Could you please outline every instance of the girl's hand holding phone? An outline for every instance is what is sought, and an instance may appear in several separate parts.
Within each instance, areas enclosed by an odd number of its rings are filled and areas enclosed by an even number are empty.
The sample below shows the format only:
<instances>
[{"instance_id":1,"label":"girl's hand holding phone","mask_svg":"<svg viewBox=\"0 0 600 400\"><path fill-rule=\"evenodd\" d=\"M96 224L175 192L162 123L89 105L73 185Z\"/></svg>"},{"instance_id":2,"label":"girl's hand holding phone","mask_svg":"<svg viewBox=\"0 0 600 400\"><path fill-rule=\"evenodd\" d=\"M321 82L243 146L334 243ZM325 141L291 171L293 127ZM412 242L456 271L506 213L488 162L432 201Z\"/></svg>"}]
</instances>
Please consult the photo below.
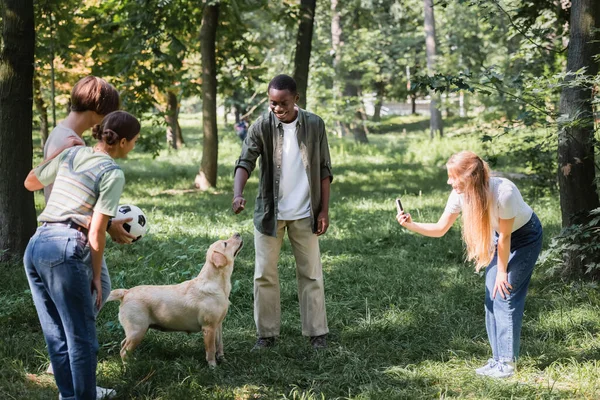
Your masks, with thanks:
<instances>
[{"instance_id":1,"label":"girl's hand holding phone","mask_svg":"<svg viewBox=\"0 0 600 400\"><path fill-rule=\"evenodd\" d=\"M405 213L400 199L398 197L395 201L396 207L398 212L396 218L399 224L403 226L407 223L412 223L412 219L409 213Z\"/></svg>"},{"instance_id":2,"label":"girl's hand holding phone","mask_svg":"<svg viewBox=\"0 0 600 400\"><path fill-rule=\"evenodd\" d=\"M399 224L403 226L406 224L408 224L412 223L412 219L410 214L403 211L402 211L397 214L396 218Z\"/></svg>"}]
</instances>

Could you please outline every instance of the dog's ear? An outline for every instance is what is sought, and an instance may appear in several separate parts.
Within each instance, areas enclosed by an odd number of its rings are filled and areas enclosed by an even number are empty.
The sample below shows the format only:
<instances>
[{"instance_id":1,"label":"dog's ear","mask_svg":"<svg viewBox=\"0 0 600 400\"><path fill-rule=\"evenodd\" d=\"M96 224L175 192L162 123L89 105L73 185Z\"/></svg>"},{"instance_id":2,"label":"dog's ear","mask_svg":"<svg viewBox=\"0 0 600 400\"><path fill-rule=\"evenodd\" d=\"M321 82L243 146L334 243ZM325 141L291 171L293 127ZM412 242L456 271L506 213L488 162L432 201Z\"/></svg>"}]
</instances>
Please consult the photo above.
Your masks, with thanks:
<instances>
[{"instance_id":1,"label":"dog's ear","mask_svg":"<svg viewBox=\"0 0 600 400\"><path fill-rule=\"evenodd\" d=\"M228 261L225 255L214 250L211 257L211 261L215 267L221 268L227 265Z\"/></svg>"}]
</instances>

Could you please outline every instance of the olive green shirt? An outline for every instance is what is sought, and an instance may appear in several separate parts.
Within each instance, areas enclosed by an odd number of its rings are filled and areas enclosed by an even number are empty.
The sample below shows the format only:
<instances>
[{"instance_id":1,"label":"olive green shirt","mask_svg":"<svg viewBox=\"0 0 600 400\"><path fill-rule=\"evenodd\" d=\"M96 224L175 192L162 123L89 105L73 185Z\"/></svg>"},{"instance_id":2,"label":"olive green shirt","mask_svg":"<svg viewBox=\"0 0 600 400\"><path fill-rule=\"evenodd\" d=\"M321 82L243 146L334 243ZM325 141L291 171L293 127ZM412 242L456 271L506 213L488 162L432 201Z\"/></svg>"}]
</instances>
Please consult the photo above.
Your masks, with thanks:
<instances>
[{"instance_id":1,"label":"olive green shirt","mask_svg":"<svg viewBox=\"0 0 600 400\"><path fill-rule=\"evenodd\" d=\"M250 127L246 138L243 144L241 154L235 165L234 176L236 168L244 168L250 175L256 166L256 161L260 156L260 170L259 185L254 214L254 224L257 230L264 234L275 237L277 224L279 184L281 173L283 134L283 127L281 122L271 111L257 119ZM296 134L303 164L308 178L310 191L310 216L313 222L313 232L317 231L317 218L321 208L321 180L328 178L333 180L328 142L323 120L317 115L298 108L297 130Z\"/></svg>"}]
</instances>

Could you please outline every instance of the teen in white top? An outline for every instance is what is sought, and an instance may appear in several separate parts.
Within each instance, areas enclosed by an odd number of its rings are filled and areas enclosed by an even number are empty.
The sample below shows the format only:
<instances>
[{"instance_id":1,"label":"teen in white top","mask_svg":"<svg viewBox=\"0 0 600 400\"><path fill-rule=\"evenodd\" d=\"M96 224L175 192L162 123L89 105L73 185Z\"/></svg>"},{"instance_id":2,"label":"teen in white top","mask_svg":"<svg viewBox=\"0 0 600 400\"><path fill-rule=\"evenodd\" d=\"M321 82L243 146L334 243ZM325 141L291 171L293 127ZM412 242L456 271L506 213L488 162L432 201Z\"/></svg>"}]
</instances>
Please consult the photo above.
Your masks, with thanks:
<instances>
[{"instance_id":1,"label":"teen in white top","mask_svg":"<svg viewBox=\"0 0 600 400\"><path fill-rule=\"evenodd\" d=\"M43 155L45 161L50 157L54 157L61 151L76 144L81 145L85 145L85 143L81 137L79 137L75 131L59 123L50 133L44 147ZM49 185L44 187L44 194L46 202L47 203L54 184Z\"/></svg>"},{"instance_id":2,"label":"teen in white top","mask_svg":"<svg viewBox=\"0 0 600 400\"><path fill-rule=\"evenodd\" d=\"M498 232L498 218L505 219L510 219L515 218L512 229L512 233L526 224L532 217L533 211L527 203L523 199L518 189L513 182L507 179L498 177L490 177L490 188L492 195L492 227ZM464 199L462 194L459 194L453 189L447 201L445 211L452 214L461 212Z\"/></svg>"},{"instance_id":3,"label":"teen in white top","mask_svg":"<svg viewBox=\"0 0 600 400\"><path fill-rule=\"evenodd\" d=\"M278 197L278 220L299 220L310 216L310 191L308 179L302 160L296 134L297 119L290 123L282 123L284 133L282 149L282 159L281 176Z\"/></svg>"}]
</instances>

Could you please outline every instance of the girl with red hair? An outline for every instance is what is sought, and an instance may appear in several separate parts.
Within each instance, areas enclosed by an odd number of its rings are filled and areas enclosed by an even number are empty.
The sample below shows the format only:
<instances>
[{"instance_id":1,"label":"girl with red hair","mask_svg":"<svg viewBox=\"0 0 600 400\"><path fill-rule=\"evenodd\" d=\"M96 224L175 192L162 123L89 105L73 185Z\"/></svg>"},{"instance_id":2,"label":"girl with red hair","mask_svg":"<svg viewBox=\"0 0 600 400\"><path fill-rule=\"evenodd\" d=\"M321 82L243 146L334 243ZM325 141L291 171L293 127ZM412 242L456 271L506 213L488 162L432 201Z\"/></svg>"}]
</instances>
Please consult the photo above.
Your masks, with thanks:
<instances>
[{"instance_id":1,"label":"girl with red hair","mask_svg":"<svg viewBox=\"0 0 600 400\"><path fill-rule=\"evenodd\" d=\"M537 216L523 199L515 184L508 179L490 176L489 165L473 152L463 151L452 156L447 163L448 183L452 188L445 210L437 223L415 223L409 214L402 211L396 216L399 224L412 231L430 237L441 237L447 232L462 212L463 224L462 235L466 244L467 258L475 262L476 270L486 267L486 289L485 294L486 328L493 355L484 366L475 370L478 375L500 378L512 376L515 371L515 363L519 354L520 338L525 300L534 266L541 251L542 239L542 226Z\"/></svg>"}]
</instances>

